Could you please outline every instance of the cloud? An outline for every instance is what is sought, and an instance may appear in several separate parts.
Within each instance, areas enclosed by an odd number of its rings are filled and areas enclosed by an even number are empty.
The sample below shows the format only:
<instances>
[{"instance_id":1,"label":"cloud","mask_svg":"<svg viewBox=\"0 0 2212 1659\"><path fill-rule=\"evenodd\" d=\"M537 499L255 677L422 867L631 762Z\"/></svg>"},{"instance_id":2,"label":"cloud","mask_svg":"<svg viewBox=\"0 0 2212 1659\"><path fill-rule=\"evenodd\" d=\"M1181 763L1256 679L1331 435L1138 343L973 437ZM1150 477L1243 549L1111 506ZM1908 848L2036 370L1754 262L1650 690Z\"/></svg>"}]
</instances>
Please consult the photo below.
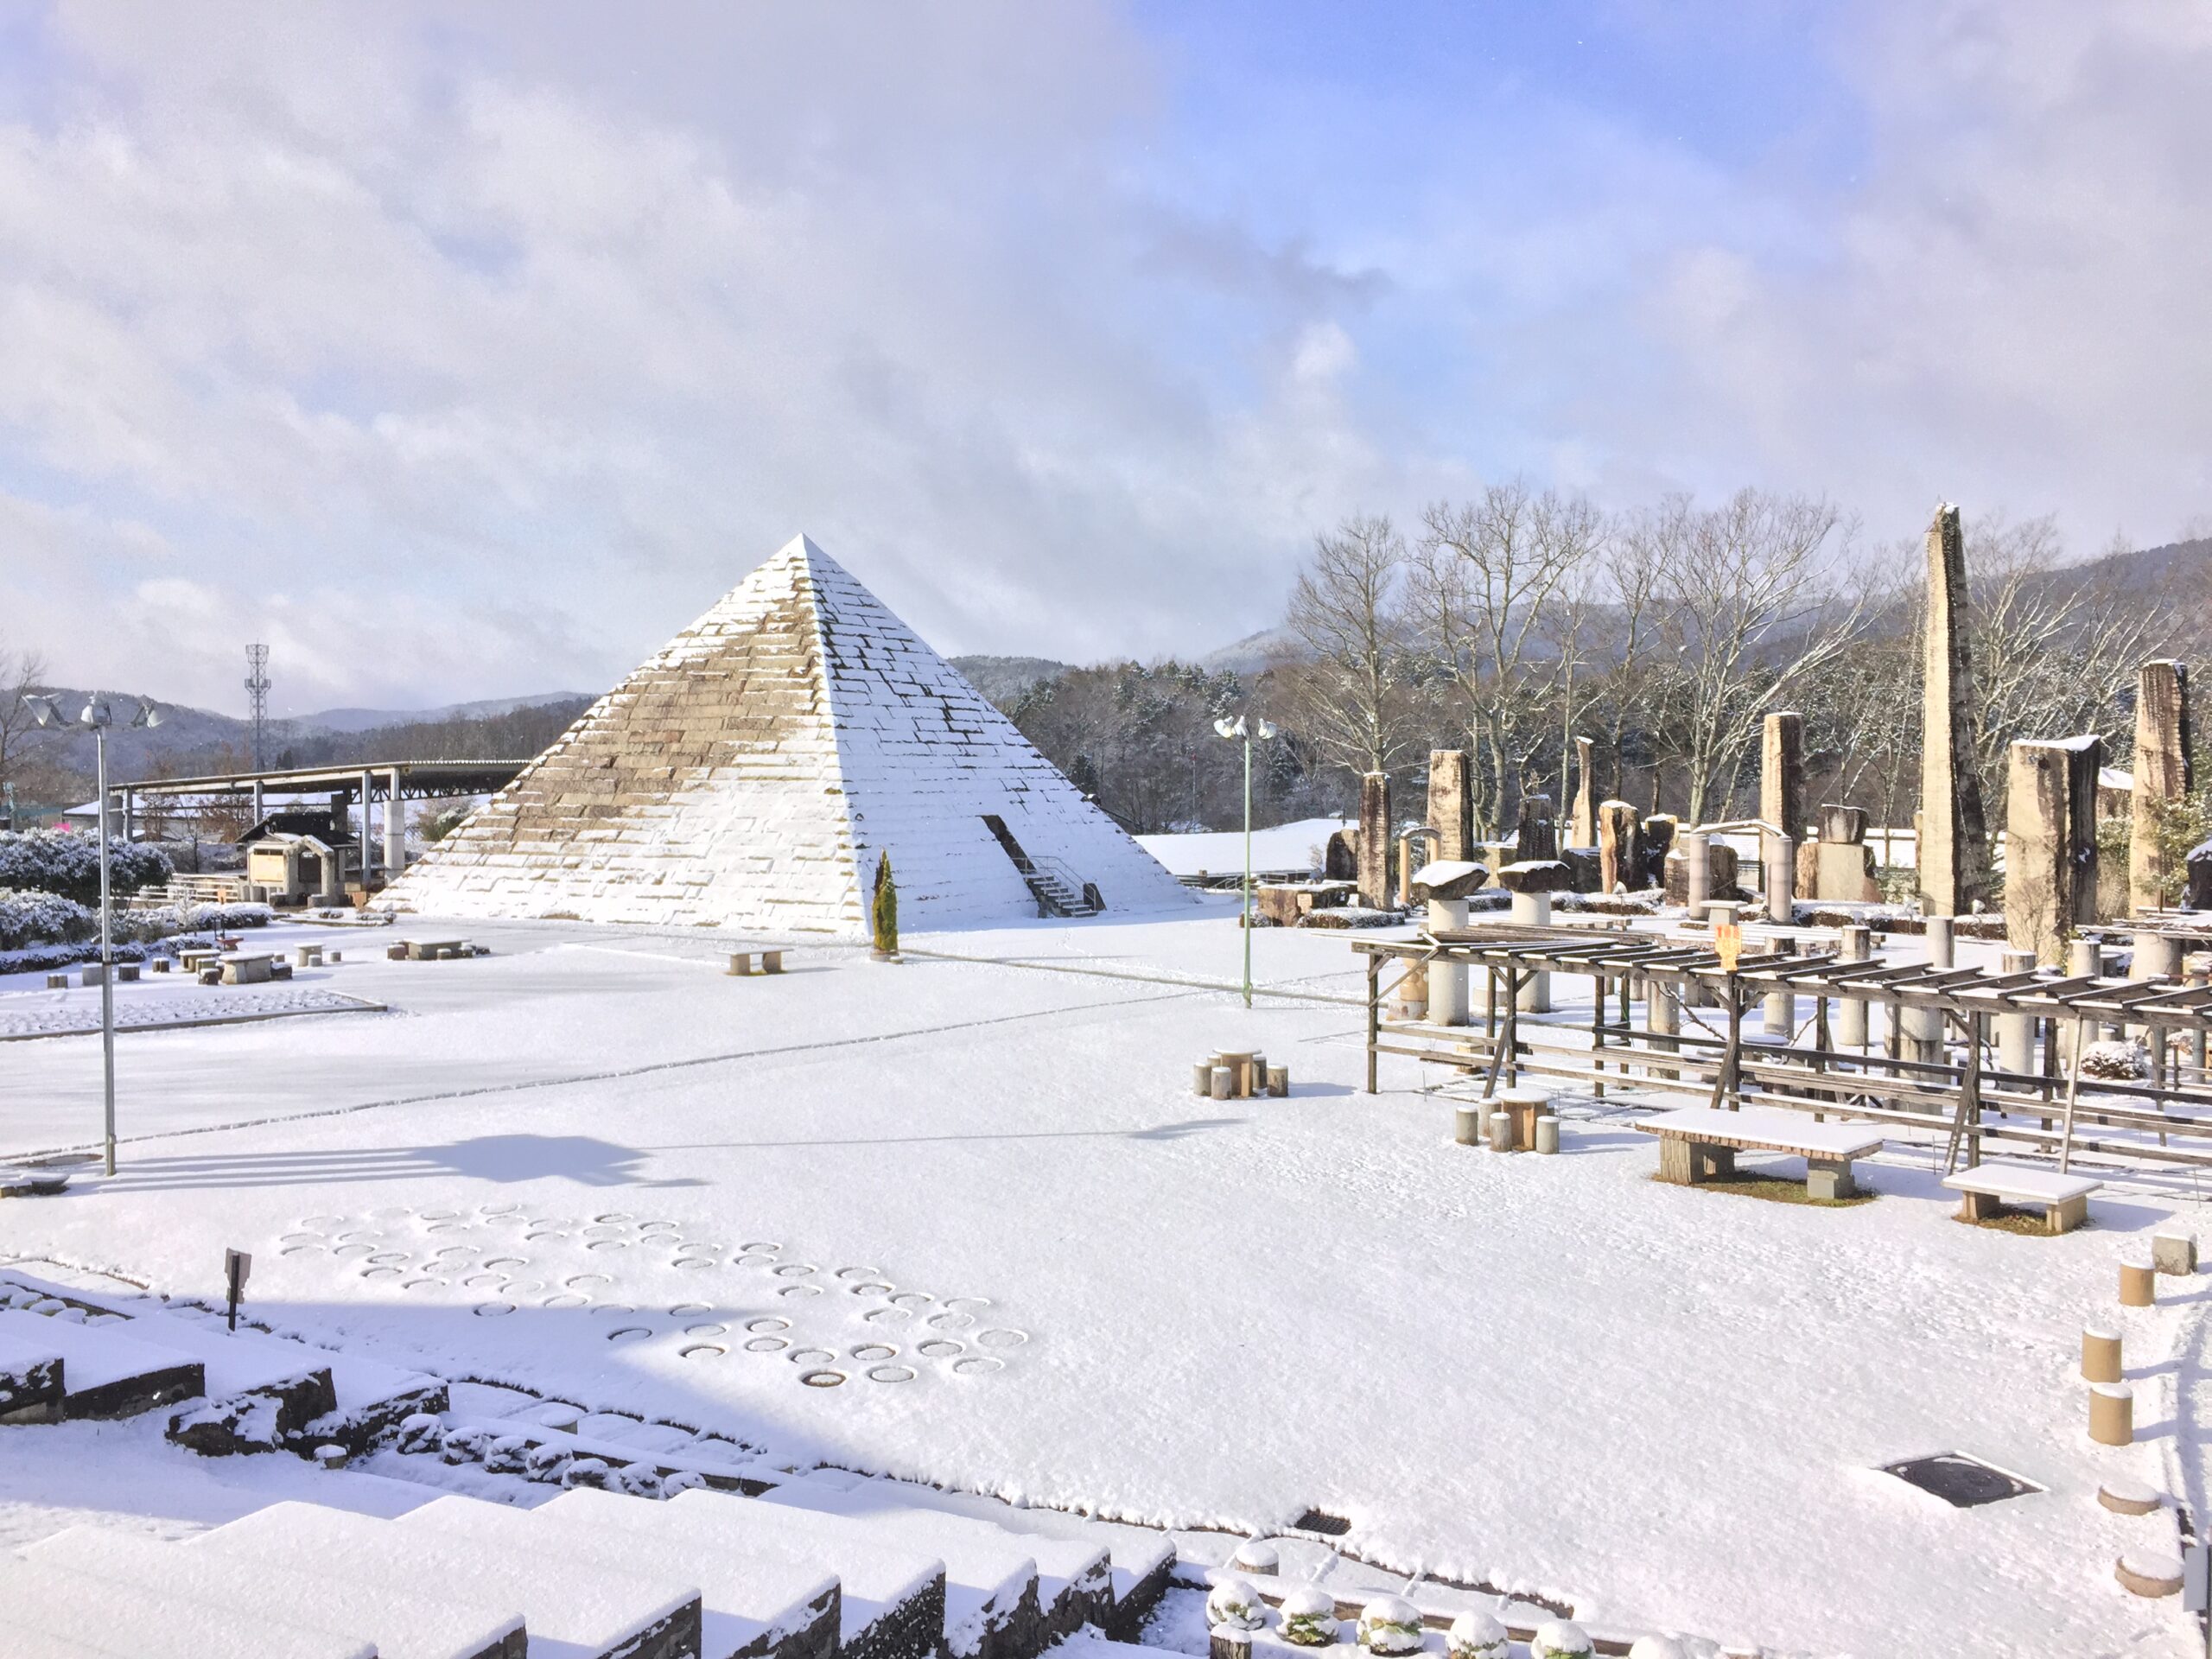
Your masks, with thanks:
<instances>
[{"instance_id":1,"label":"cloud","mask_svg":"<svg viewBox=\"0 0 2212 1659\"><path fill-rule=\"evenodd\" d=\"M1732 85L1784 86L1726 134L1681 136L1709 37L1649 8L1612 8L1609 29L1672 76L1670 101L1471 60L1446 76L1319 51L1301 62L1171 50L1151 22L1105 3L1007 3L942 11L671 6L619 31L597 7L55 9L0 74L0 588L9 634L43 648L58 672L233 709L245 640L270 639L280 704L405 704L607 683L804 527L942 647L1097 656L1200 651L1268 623L1313 531L1356 508L1398 512L1515 470L1626 504L1659 489L1766 482L1831 493L1883 527L1942 493L2061 516L2091 542L2124 521L2145 541L2210 506L2206 379L2205 27L2176 3L2111 12L2041 1L1853 9L1817 37L1759 37Z\"/></svg>"}]
</instances>

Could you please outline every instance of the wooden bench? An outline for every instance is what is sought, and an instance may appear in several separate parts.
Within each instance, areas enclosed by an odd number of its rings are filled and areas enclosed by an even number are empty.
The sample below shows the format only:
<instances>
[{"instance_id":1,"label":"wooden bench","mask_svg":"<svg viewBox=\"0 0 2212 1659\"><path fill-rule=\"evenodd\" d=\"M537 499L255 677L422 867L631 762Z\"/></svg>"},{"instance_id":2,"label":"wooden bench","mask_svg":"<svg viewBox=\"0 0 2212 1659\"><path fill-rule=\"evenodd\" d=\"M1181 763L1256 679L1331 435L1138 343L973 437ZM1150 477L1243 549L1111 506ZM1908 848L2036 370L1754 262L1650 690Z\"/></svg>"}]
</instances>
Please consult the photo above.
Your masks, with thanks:
<instances>
[{"instance_id":1,"label":"wooden bench","mask_svg":"<svg viewBox=\"0 0 2212 1659\"><path fill-rule=\"evenodd\" d=\"M1771 1151L1806 1159L1808 1195L1817 1199L1847 1199L1858 1195L1852 1166L1854 1160L1879 1150L1885 1138L1878 1132L1847 1125L1811 1123L1793 1112L1751 1107L1737 1112L1695 1107L1664 1114L1637 1122L1636 1128L1660 1136L1661 1179L1684 1185L1727 1179L1735 1173L1734 1157L1738 1151Z\"/></svg>"},{"instance_id":2,"label":"wooden bench","mask_svg":"<svg viewBox=\"0 0 2212 1659\"><path fill-rule=\"evenodd\" d=\"M1999 1162L1963 1170L1944 1178L1942 1185L1962 1194L1958 1219L1974 1223L1995 1217L2004 1204L2042 1206L2048 1232L2056 1236L2073 1230L2086 1222L2088 1195L2101 1187L2101 1180Z\"/></svg>"},{"instance_id":3,"label":"wooden bench","mask_svg":"<svg viewBox=\"0 0 2212 1659\"><path fill-rule=\"evenodd\" d=\"M732 976L752 976L756 971L754 965L756 952L736 952L730 955L727 974ZM760 965L757 972L765 975L779 975L784 971L782 950L762 950L757 954Z\"/></svg>"}]
</instances>

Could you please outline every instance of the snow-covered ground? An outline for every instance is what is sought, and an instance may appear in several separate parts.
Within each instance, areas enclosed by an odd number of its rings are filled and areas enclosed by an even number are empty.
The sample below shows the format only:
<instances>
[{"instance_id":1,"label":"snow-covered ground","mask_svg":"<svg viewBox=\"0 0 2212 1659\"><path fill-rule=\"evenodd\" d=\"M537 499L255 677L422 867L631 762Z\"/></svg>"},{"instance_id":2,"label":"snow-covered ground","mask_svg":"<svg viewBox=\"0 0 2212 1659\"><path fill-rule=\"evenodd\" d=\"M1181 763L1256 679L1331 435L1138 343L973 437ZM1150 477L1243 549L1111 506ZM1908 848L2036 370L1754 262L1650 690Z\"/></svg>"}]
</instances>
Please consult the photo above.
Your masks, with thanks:
<instances>
[{"instance_id":1,"label":"snow-covered ground","mask_svg":"<svg viewBox=\"0 0 2212 1659\"><path fill-rule=\"evenodd\" d=\"M2094 1503L2101 1477L2149 1480L2202 1513L2203 1299L2196 1281L2168 1281L2158 1309L2114 1306L2114 1259L2177 1206L2138 1191L2107 1192L2088 1231L2047 1240L1958 1226L1922 1152L1861 1166L1876 1203L1829 1211L1654 1184L1655 1149L1612 1103L1573 1104L1561 1157L1498 1157L1451 1144L1451 1114L1408 1062L1386 1064L1381 1096L1362 1095L1358 961L1340 937L1272 930L1254 936L1258 1006L1224 991L1240 963L1232 899L1173 922L1040 924L912 939L902 966L873 964L860 949L791 941L782 978L724 976L728 936L550 924L404 925L396 935L468 936L496 951L475 961L390 963L345 935L348 961L316 982L391 1010L125 1035L118 1043L122 1173L56 1198L0 1202L0 1257L45 1258L188 1294L218 1294L225 1246L254 1252L250 1306L271 1324L433 1370L712 1428L787 1462L816 1459L1166 1525L1269 1529L1314 1505L1352 1518L1350 1543L1371 1559L1553 1598L1608 1627L1675 1627L1808 1652L2175 1654L2193 1650L2177 1605L2133 1599L2111 1578L2122 1547L2171 1545L2171 1517L2123 1518ZM122 1446L128 1430L0 1430L0 1537L29 1538L99 1512L175 1522L219 1517L264 1477L175 1474L134 1486L16 1446ZM99 1121L98 1040L63 1036L0 1049L0 1158L88 1143ZM2141 1443L2092 1446L2075 1364L2084 1321L2125 1330ZM1955 1510L1875 1470L1895 1459L1971 1452L2048 1489L2011 1502ZM1259 1047L1294 1073L1290 1099L1218 1103L1190 1095L1191 1061L1217 1047ZM822 1366L846 1374L835 1389L798 1383Z\"/></svg>"},{"instance_id":2,"label":"snow-covered ground","mask_svg":"<svg viewBox=\"0 0 2212 1659\"><path fill-rule=\"evenodd\" d=\"M1140 836L1135 839L1166 868L1179 876L1239 874L1244 869L1245 845L1242 830ZM1254 830L1250 842L1253 868L1263 871L1319 870L1329 836L1337 831L1357 828L1357 819L1314 818Z\"/></svg>"}]
</instances>

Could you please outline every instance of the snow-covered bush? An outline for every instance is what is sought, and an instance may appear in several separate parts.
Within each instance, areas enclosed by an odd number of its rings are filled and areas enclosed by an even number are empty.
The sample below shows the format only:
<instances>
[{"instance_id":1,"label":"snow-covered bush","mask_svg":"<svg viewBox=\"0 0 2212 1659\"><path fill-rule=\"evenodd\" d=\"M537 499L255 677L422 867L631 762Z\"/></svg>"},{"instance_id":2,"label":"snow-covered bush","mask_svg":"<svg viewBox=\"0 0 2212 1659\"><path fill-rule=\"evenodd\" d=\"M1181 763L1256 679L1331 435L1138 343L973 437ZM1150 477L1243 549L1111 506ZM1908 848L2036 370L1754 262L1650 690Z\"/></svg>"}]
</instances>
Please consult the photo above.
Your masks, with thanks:
<instances>
[{"instance_id":1,"label":"snow-covered bush","mask_svg":"<svg viewBox=\"0 0 2212 1659\"><path fill-rule=\"evenodd\" d=\"M1245 1630L1261 1630L1265 1622L1265 1608L1255 1588L1249 1580L1238 1576L1226 1576L1211 1589L1205 1605L1209 1628L1228 1627Z\"/></svg>"},{"instance_id":2,"label":"snow-covered bush","mask_svg":"<svg viewBox=\"0 0 2212 1659\"><path fill-rule=\"evenodd\" d=\"M1333 1599L1327 1592L1312 1585L1291 1592L1280 1605L1282 1637L1293 1644L1319 1647L1332 1644L1338 1630Z\"/></svg>"},{"instance_id":3,"label":"snow-covered bush","mask_svg":"<svg viewBox=\"0 0 2212 1659\"><path fill-rule=\"evenodd\" d=\"M524 1471L526 1477L534 1481L550 1484L560 1483L574 1454L561 1446L551 1445L541 1445L532 1448L526 1455Z\"/></svg>"},{"instance_id":4,"label":"snow-covered bush","mask_svg":"<svg viewBox=\"0 0 2212 1659\"><path fill-rule=\"evenodd\" d=\"M494 1439L486 1449L483 1460L486 1471L489 1473L518 1475L524 1471L526 1457L530 1447L526 1437L519 1434L510 1434Z\"/></svg>"},{"instance_id":5,"label":"snow-covered bush","mask_svg":"<svg viewBox=\"0 0 2212 1659\"><path fill-rule=\"evenodd\" d=\"M1446 1649L1451 1659L1507 1659L1510 1637L1506 1627L1492 1615L1475 1610L1459 1614L1446 1633Z\"/></svg>"},{"instance_id":6,"label":"snow-covered bush","mask_svg":"<svg viewBox=\"0 0 2212 1659\"><path fill-rule=\"evenodd\" d=\"M696 1471L680 1469L662 1478L662 1496L673 1498L683 1491L704 1488L707 1484L704 1477Z\"/></svg>"},{"instance_id":7,"label":"snow-covered bush","mask_svg":"<svg viewBox=\"0 0 2212 1659\"><path fill-rule=\"evenodd\" d=\"M490 1429L465 1427L448 1431L441 1437L439 1449L442 1460L450 1465L482 1461L496 1437Z\"/></svg>"},{"instance_id":8,"label":"snow-covered bush","mask_svg":"<svg viewBox=\"0 0 2212 1659\"><path fill-rule=\"evenodd\" d=\"M1240 1544L1231 1558L1231 1564L1248 1571L1270 1574L1276 1573L1280 1563L1279 1553L1274 1546L1262 1539L1247 1539Z\"/></svg>"},{"instance_id":9,"label":"snow-covered bush","mask_svg":"<svg viewBox=\"0 0 2212 1659\"><path fill-rule=\"evenodd\" d=\"M34 944L68 943L87 939L97 931L98 918L92 909L50 892L0 887L0 950L19 950Z\"/></svg>"},{"instance_id":10,"label":"snow-covered bush","mask_svg":"<svg viewBox=\"0 0 2212 1659\"><path fill-rule=\"evenodd\" d=\"M1423 1624L1421 1613L1412 1601L1393 1595L1380 1597L1364 1605L1356 1627L1359 1643L1376 1656L1399 1656L1420 1651L1423 1644Z\"/></svg>"},{"instance_id":11,"label":"snow-covered bush","mask_svg":"<svg viewBox=\"0 0 2212 1659\"><path fill-rule=\"evenodd\" d=\"M443 1432L442 1421L435 1414L417 1413L404 1418L397 1427L396 1449L402 1453L420 1453L437 1451Z\"/></svg>"},{"instance_id":12,"label":"snow-covered bush","mask_svg":"<svg viewBox=\"0 0 2212 1659\"><path fill-rule=\"evenodd\" d=\"M1530 1644L1531 1659L1591 1659L1594 1653L1593 1643L1583 1628L1571 1620L1554 1620L1539 1626Z\"/></svg>"},{"instance_id":13,"label":"snow-covered bush","mask_svg":"<svg viewBox=\"0 0 2212 1659\"><path fill-rule=\"evenodd\" d=\"M662 1478L650 1465L641 1463L617 1467L613 1471L613 1483L615 1489L629 1496L658 1501L666 1495Z\"/></svg>"},{"instance_id":14,"label":"snow-covered bush","mask_svg":"<svg viewBox=\"0 0 2212 1659\"><path fill-rule=\"evenodd\" d=\"M88 905L98 904L99 885L98 836L63 831L34 830L24 832L0 832L0 887L36 890L57 894ZM110 838L111 892L118 898L168 881L172 874L170 861L159 849Z\"/></svg>"},{"instance_id":15,"label":"snow-covered bush","mask_svg":"<svg viewBox=\"0 0 2212 1659\"><path fill-rule=\"evenodd\" d=\"M2151 1057L2141 1043L2132 1040L2107 1040L2088 1045L2082 1052L2078 1068L2081 1077L2126 1082L2146 1080L2152 1076Z\"/></svg>"},{"instance_id":16,"label":"snow-covered bush","mask_svg":"<svg viewBox=\"0 0 2212 1659\"><path fill-rule=\"evenodd\" d=\"M115 918L117 936L149 940L166 938L179 932L226 931L268 926L275 912L269 905L256 903L222 904L196 903L123 912Z\"/></svg>"},{"instance_id":17,"label":"snow-covered bush","mask_svg":"<svg viewBox=\"0 0 2212 1659\"><path fill-rule=\"evenodd\" d=\"M577 1457L566 1465L559 1481L564 1489L584 1487L605 1490L613 1484L611 1466L605 1460L594 1457Z\"/></svg>"}]
</instances>

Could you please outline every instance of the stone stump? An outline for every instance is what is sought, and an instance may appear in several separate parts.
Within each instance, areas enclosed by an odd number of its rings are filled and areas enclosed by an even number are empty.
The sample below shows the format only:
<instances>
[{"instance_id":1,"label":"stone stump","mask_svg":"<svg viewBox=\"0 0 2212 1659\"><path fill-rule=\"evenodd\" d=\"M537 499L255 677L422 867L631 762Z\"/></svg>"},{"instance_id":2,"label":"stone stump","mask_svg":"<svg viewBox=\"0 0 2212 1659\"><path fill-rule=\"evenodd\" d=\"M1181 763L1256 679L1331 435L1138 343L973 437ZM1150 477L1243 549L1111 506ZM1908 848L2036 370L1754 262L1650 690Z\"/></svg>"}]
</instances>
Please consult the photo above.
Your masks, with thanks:
<instances>
[{"instance_id":1,"label":"stone stump","mask_svg":"<svg viewBox=\"0 0 2212 1659\"><path fill-rule=\"evenodd\" d=\"M1636 888L1639 882L1642 846L1639 822L1635 809L1624 801L1607 800L1597 808L1597 842L1599 861L1599 891L1608 893Z\"/></svg>"},{"instance_id":2,"label":"stone stump","mask_svg":"<svg viewBox=\"0 0 2212 1659\"><path fill-rule=\"evenodd\" d=\"M2170 804L2189 794L2192 787L2187 671L2184 664L2164 658L2145 663L2139 669L2135 733L2128 887L2131 910L2161 908L2171 874L2158 847L2158 823Z\"/></svg>"},{"instance_id":3,"label":"stone stump","mask_svg":"<svg viewBox=\"0 0 2212 1659\"><path fill-rule=\"evenodd\" d=\"M2040 963L2055 965L2062 962L2068 933L2077 925L2094 920L2098 859L2094 813L2097 781L2101 766L2101 743L2095 736L2054 741L2015 741L2010 751L2005 914L2008 942L2014 950L2033 951Z\"/></svg>"},{"instance_id":4,"label":"stone stump","mask_svg":"<svg viewBox=\"0 0 2212 1659\"><path fill-rule=\"evenodd\" d=\"M1923 910L1933 916L1967 913L1988 890L1989 850L1976 761L1975 705L1967 626L1968 594L1960 514L1955 505L1940 505L1926 535L1927 601L1923 642L1923 705L1917 878Z\"/></svg>"},{"instance_id":5,"label":"stone stump","mask_svg":"<svg viewBox=\"0 0 2212 1659\"><path fill-rule=\"evenodd\" d=\"M1357 884L1362 903L1370 908L1386 910L1393 907L1390 876L1391 791L1387 772L1370 772L1363 777L1361 788Z\"/></svg>"},{"instance_id":6,"label":"stone stump","mask_svg":"<svg viewBox=\"0 0 2212 1659\"><path fill-rule=\"evenodd\" d=\"M1466 750L1431 750L1429 760L1427 823L1438 836L1434 856L1440 861L1466 861L1474 858L1470 780L1471 756Z\"/></svg>"}]
</instances>

